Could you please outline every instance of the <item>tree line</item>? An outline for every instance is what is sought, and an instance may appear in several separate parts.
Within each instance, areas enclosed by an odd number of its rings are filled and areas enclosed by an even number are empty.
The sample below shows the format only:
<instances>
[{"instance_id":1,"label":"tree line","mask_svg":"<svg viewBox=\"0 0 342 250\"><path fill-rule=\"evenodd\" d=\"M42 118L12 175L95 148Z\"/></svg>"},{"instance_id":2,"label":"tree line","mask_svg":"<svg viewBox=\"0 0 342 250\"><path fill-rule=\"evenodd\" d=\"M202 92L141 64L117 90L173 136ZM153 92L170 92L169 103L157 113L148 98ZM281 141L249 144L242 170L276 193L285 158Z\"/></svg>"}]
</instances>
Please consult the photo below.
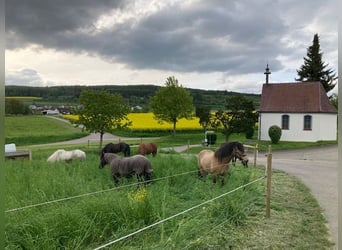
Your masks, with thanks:
<instances>
[{"instance_id":1,"label":"tree line","mask_svg":"<svg viewBox=\"0 0 342 250\"><path fill-rule=\"evenodd\" d=\"M224 134L227 142L231 133L244 133L251 138L253 136L255 124L258 118L253 101L246 99L243 95L238 95L231 97L227 97L224 101L225 108L214 112L206 106L194 105L193 97L189 91L182 86L174 76L171 76L166 79L165 86L160 88L156 91L155 95L151 97L150 106L155 118L161 123L166 122L173 124L173 137L176 133L178 121L183 118L190 119L196 116L200 118L200 123L205 131L209 128L220 130ZM129 105L122 96L116 93L112 94L104 90L83 90L79 100L81 107L77 112L79 119L76 123L90 132L96 132L100 134L100 150L102 147L103 135L107 132L112 133L116 129L120 129L128 127L130 122L127 116L130 111Z\"/></svg>"},{"instance_id":2,"label":"tree line","mask_svg":"<svg viewBox=\"0 0 342 250\"><path fill-rule=\"evenodd\" d=\"M122 96L128 103L131 107L135 107L139 106L141 112L150 112L150 100L161 87L154 85L119 85L83 86L65 86L43 87L15 86L5 86L5 95L9 97L18 96L30 96L41 97L41 100L35 100L33 104L46 103L73 104L78 104L79 99L82 91L87 90L99 91L103 90L112 93L116 93ZM206 90L187 88L186 89L193 97L193 101L195 105L200 105L207 106L215 110L223 108L222 101L227 97L236 95L240 93L227 91L225 90ZM242 93L241 94L251 99L252 99L256 107L259 107L260 98L260 94L254 94Z\"/></svg>"}]
</instances>

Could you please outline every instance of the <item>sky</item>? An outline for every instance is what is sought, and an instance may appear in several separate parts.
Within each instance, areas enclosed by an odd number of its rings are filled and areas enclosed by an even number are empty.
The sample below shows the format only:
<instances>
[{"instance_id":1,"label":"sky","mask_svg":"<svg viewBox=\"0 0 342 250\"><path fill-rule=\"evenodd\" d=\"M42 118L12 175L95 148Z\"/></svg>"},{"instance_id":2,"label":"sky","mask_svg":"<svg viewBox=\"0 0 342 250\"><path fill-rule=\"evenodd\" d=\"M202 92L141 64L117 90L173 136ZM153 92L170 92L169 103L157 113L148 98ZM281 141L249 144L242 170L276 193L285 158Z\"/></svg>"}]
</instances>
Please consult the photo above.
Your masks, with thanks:
<instances>
[{"instance_id":1,"label":"sky","mask_svg":"<svg viewBox=\"0 0 342 250\"><path fill-rule=\"evenodd\" d=\"M265 81L265 68L268 63L271 73L269 80L273 83L294 82L297 76L297 71L304 62L308 47L311 46L314 34L319 35L322 60L338 75L338 0L209 0L103 0L99 1L89 0L12 0L6 2L5 85L47 86L72 85L124 85L149 84L164 86L168 76L174 76L183 87L208 90L224 90L245 93L261 94L262 85ZM337 87L331 92L337 92Z\"/></svg>"}]
</instances>

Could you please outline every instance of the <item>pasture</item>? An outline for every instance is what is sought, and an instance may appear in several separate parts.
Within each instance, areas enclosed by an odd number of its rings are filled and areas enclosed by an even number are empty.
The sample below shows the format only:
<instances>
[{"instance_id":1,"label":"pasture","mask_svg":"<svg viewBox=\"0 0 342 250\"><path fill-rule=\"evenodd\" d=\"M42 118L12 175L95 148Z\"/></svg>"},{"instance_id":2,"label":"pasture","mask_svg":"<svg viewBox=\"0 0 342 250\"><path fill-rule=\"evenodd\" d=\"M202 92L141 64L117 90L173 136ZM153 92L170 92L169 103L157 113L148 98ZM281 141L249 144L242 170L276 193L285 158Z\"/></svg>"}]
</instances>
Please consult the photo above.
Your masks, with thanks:
<instances>
[{"instance_id":1,"label":"pasture","mask_svg":"<svg viewBox=\"0 0 342 250\"><path fill-rule=\"evenodd\" d=\"M263 176L264 171L262 167L245 169L241 164L231 167L224 186L212 184L210 176L204 182L197 177L197 161L195 155L159 154L155 157L149 157L154 169L153 177L154 183L138 189L135 179L121 179L121 187L116 189L108 167L99 170L99 157L97 149L86 147L79 148L87 153L86 161L75 161L68 163L59 162L53 164L46 162L47 157L56 150L48 147L33 149L34 159L30 161L10 160L6 161L6 195L5 199L6 211L5 239L6 249L93 249L121 237L222 194ZM272 247L281 248L315 249L330 245L320 208L305 187L299 181L280 172L275 172L273 180L275 186L272 203L272 213L270 221L265 219L264 192L264 181L257 182L220 199L195 209L190 212L111 245L110 249L226 249L230 247L237 249L253 248L257 249ZM80 197L49 204L13 211L11 209L79 195ZM74 146L66 146L65 150L70 150Z\"/></svg>"},{"instance_id":2,"label":"pasture","mask_svg":"<svg viewBox=\"0 0 342 250\"><path fill-rule=\"evenodd\" d=\"M4 199L6 220L5 229L5 249L93 249L114 240L228 192L259 178L264 176L264 167L244 168L240 163L229 169L225 185L212 184L210 174L204 182L197 177L197 162L196 155L203 147L190 149L188 154L158 152L156 157L148 156L154 169L152 178L156 181L152 184L138 189L135 179L121 179L120 188L115 188L108 166L99 170L99 158L97 145L66 145L62 146L28 146L32 149L33 160L5 160L6 195ZM159 225L111 245L108 249L271 249L332 249L324 219L321 209L306 187L297 179L279 171L273 171L272 183L271 219L265 219L264 181L262 180ZM32 135L33 140L26 140L23 145L32 145L41 135L43 143L53 142L59 139L51 139L49 126L45 126L45 121L53 122L55 126L65 126L61 122L40 116L40 126L26 126L24 134L16 137ZM66 150L80 149L87 153L86 161L59 162L52 164L47 162L47 158L60 147ZM159 147L167 147L195 143L202 139L203 133L180 133L175 137L163 137L157 141ZM69 125L57 130L57 134L71 139L80 132ZM5 132L15 134L20 123L15 124ZM11 210L35 204L44 204L17 210ZM233 140L241 140L241 135L233 135ZM38 134L31 133L32 128L41 130ZM22 117L9 117L22 121ZM132 148L132 154L136 154L136 148ZM58 202L45 203L46 202L62 199ZM283 142L282 147L291 145Z\"/></svg>"}]
</instances>

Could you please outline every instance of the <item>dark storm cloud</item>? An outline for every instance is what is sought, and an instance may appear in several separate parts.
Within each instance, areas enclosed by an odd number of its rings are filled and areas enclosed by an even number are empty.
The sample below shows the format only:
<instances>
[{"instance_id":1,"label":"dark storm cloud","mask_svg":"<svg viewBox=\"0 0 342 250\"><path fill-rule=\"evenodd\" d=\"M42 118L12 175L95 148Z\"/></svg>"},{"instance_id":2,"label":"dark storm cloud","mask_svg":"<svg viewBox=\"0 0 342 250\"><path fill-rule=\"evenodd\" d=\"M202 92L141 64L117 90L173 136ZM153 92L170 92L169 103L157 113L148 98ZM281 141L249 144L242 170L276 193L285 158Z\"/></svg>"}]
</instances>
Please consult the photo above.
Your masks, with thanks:
<instances>
[{"instance_id":1,"label":"dark storm cloud","mask_svg":"<svg viewBox=\"0 0 342 250\"><path fill-rule=\"evenodd\" d=\"M93 22L103 14L111 10L125 6L122 4L130 1L120 0L103 0L99 1L89 0L57 0L53 1L49 0L29 0L25 1L17 0L6 1L6 30L8 39L7 48L14 48L28 45L34 43L49 47L55 47L59 42L56 38L62 38L70 33L77 33L81 29L93 29Z\"/></svg>"},{"instance_id":2,"label":"dark storm cloud","mask_svg":"<svg viewBox=\"0 0 342 250\"><path fill-rule=\"evenodd\" d=\"M115 37L119 37L120 41L102 47L102 54L113 55L120 60L135 68L153 68L178 71L220 72L241 73L249 73L259 71L260 58L264 59L264 63L268 60L273 62L273 69L280 68L280 63L274 59L279 52L286 52L285 46L280 42L281 34L285 32L287 28L273 11L265 11L259 6L260 11L246 2L239 1L224 5L210 5L206 2L199 2L193 5L185 7L177 5L160 11L143 19L138 23L125 23L122 27L102 33L106 37L105 41L112 42ZM269 17L272 13L272 22L269 22Z\"/></svg>"},{"instance_id":3,"label":"dark storm cloud","mask_svg":"<svg viewBox=\"0 0 342 250\"><path fill-rule=\"evenodd\" d=\"M46 1L34 0L20 1L20 5L16 0L7 2L6 13L7 47L11 49L23 47L33 44L37 44L47 48L97 55L108 61L120 62L133 69L157 69L184 72L223 72L231 74L239 74L260 72L268 61L274 71L281 69L283 63L278 59L278 55L287 55L293 52L295 48L289 48L283 38L293 30L296 19L306 25L312 20L312 15L303 15L293 18L286 18L284 12L297 14L310 6L295 2L265 0L253 1L246 0L232 1L208 1L204 0L183 4L171 4L164 8L138 19L132 17L107 29L95 30L94 22L102 15L109 14L111 10L120 8L124 11L129 11L130 6L128 1L94 1L90 0L68 1ZM320 8L313 9L312 14ZM295 28L301 30L300 25ZM314 0L317 5L319 0Z\"/></svg>"}]
</instances>

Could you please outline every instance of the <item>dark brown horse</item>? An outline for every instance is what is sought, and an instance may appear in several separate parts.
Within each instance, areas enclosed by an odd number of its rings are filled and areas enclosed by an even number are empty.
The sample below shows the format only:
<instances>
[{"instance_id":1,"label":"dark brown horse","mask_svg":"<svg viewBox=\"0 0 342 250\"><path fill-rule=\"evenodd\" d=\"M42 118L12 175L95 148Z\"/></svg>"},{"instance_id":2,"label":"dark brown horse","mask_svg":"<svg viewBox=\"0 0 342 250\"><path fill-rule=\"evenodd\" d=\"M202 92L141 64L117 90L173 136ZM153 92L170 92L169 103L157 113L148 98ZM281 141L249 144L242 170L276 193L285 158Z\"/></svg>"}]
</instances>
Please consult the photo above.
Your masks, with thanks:
<instances>
[{"instance_id":1,"label":"dark brown horse","mask_svg":"<svg viewBox=\"0 0 342 250\"><path fill-rule=\"evenodd\" d=\"M213 182L215 183L218 176L222 178L221 182L222 186L224 183L224 179L228 171L229 165L228 165L234 156L238 158L243 161L248 161L248 159L244 152L244 148L242 144L238 142L228 142L230 143L225 143L221 145L219 149L215 151L209 150L202 150L198 155L198 176L203 177L210 172L213 176Z\"/></svg>"},{"instance_id":2,"label":"dark brown horse","mask_svg":"<svg viewBox=\"0 0 342 250\"><path fill-rule=\"evenodd\" d=\"M157 144L155 143L143 143L139 145L138 150L138 154L142 155L146 155L151 154L153 155L153 158L157 153Z\"/></svg>"},{"instance_id":3,"label":"dark brown horse","mask_svg":"<svg viewBox=\"0 0 342 250\"><path fill-rule=\"evenodd\" d=\"M129 157L121 157L113 153L102 153L100 161L99 168L103 168L108 163L116 186L119 184L119 178L121 177L132 178L135 174L139 182L144 181L146 183L151 182L151 175L153 171L152 166L150 162L146 157L141 155L137 155Z\"/></svg>"},{"instance_id":4,"label":"dark brown horse","mask_svg":"<svg viewBox=\"0 0 342 250\"><path fill-rule=\"evenodd\" d=\"M102 153L116 153L123 152L125 157L130 156L130 146L127 144L123 142L121 142L117 144L110 143L106 144L102 150L101 154Z\"/></svg>"}]
</instances>

